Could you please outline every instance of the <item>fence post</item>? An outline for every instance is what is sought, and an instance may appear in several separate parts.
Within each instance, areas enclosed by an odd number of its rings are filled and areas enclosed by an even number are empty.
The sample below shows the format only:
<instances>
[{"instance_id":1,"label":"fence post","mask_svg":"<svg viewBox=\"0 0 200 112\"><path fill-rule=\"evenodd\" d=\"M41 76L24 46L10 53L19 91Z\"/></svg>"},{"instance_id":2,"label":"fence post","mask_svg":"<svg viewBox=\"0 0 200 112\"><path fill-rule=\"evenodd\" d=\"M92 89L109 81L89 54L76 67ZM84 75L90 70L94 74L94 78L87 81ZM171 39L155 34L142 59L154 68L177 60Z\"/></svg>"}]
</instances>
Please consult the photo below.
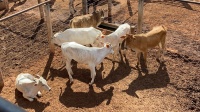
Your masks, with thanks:
<instances>
[{"instance_id":1,"label":"fence post","mask_svg":"<svg viewBox=\"0 0 200 112\"><path fill-rule=\"evenodd\" d=\"M143 15L143 6L144 0L138 0L138 19L137 30L137 34L142 33L142 29Z\"/></svg>"},{"instance_id":2,"label":"fence post","mask_svg":"<svg viewBox=\"0 0 200 112\"><path fill-rule=\"evenodd\" d=\"M112 21L112 0L108 0L108 22L111 23Z\"/></svg>"},{"instance_id":3,"label":"fence post","mask_svg":"<svg viewBox=\"0 0 200 112\"><path fill-rule=\"evenodd\" d=\"M43 5L39 6L40 15L41 19L45 19L44 18ZM41 0L38 0L38 4L42 2Z\"/></svg>"},{"instance_id":4,"label":"fence post","mask_svg":"<svg viewBox=\"0 0 200 112\"><path fill-rule=\"evenodd\" d=\"M87 4L88 6L87 1L88 0L82 0L82 7L83 15L88 14L88 9L89 11Z\"/></svg>"},{"instance_id":5,"label":"fence post","mask_svg":"<svg viewBox=\"0 0 200 112\"><path fill-rule=\"evenodd\" d=\"M50 4L48 3L46 3L45 8L45 15L47 27L48 33L48 40L51 54L52 53L56 52L55 51L54 45L51 40L52 38L52 33L53 35L52 29L52 25L50 17Z\"/></svg>"}]
</instances>

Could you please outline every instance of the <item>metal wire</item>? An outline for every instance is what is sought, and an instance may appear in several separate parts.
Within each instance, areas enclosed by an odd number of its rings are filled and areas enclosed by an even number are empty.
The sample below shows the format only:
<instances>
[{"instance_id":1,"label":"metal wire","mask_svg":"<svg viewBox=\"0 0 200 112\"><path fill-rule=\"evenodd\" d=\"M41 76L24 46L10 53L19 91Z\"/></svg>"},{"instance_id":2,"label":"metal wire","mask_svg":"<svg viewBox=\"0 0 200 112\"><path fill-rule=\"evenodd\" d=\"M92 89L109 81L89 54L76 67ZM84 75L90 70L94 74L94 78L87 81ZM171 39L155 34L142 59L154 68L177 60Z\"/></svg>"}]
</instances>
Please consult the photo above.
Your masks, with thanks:
<instances>
[{"instance_id":1,"label":"metal wire","mask_svg":"<svg viewBox=\"0 0 200 112\"><path fill-rule=\"evenodd\" d=\"M43 23L34 27L36 27L36 28L41 26L45 24ZM29 31L31 29L28 29L30 26L28 26L28 27L27 30L23 30L23 32ZM27 26L25 26L20 29L23 29L27 27ZM33 22L36 23L38 22ZM32 28L33 28L33 27L32 26Z\"/></svg>"},{"instance_id":2,"label":"metal wire","mask_svg":"<svg viewBox=\"0 0 200 112\"><path fill-rule=\"evenodd\" d=\"M13 24L12 22L12 25L5 27L7 28L2 28L0 31L1 32L3 30L7 30L12 27L17 25L25 21L27 18L25 19L23 19ZM34 16L35 15L30 15L32 16L28 17L28 19ZM5 25L5 24L4 23L4 25ZM2 25L1 24L1 26L2 26Z\"/></svg>"},{"instance_id":3,"label":"metal wire","mask_svg":"<svg viewBox=\"0 0 200 112\"><path fill-rule=\"evenodd\" d=\"M31 19L31 18L35 16L35 14L34 14L30 15L30 16L20 20L17 22L13 24L13 23L7 27L4 27L7 25L5 21L5 24L1 24L0 27L1 28L0 31L1 32L4 30L8 31L12 31L11 33L15 32L14 33L16 34L25 35L29 34L25 32L29 32L29 30L30 30L34 27L32 26L33 24L35 28L40 27L44 25L44 23L38 24L40 25L35 26L35 22L36 23L39 21L33 22L32 21L31 25L27 24ZM51 20L56 21L58 20L62 21L64 24L68 24L64 22L66 18L64 18L66 17L62 15L66 15L71 13L66 9L66 10L62 10L61 8L61 11L56 11L58 12L60 12L56 14L56 17L52 17L54 18ZM101 0L103 1L98 1L97 5L94 5L94 3L87 4L90 6L97 6L95 7L101 6L101 5L106 3L108 1L106 0ZM14 29L14 32L12 27L23 24L24 22L24 26L23 27L19 27L19 29ZM112 7L112 10L118 11L121 9L118 7ZM39 33L41 31L38 31L32 34L30 35L35 35ZM30 36L26 37L28 38L32 37ZM23 30L21 29L27 29L25 30L21 31ZM111 18L113 17L109 17L107 18Z\"/></svg>"}]
</instances>

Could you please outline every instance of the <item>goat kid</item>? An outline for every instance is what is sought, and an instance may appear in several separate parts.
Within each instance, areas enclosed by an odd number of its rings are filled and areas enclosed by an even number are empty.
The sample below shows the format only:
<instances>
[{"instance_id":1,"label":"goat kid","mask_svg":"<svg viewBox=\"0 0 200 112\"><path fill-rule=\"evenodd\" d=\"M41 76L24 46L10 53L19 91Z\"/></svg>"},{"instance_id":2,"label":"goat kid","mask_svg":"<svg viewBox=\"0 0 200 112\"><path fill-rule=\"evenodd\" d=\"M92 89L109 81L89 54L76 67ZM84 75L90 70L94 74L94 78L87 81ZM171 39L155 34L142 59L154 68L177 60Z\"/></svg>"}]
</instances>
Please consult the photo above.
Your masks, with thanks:
<instances>
[{"instance_id":1,"label":"goat kid","mask_svg":"<svg viewBox=\"0 0 200 112\"><path fill-rule=\"evenodd\" d=\"M17 76L16 80L15 85L17 89L18 90L23 93L23 97L29 100L29 101L33 101L34 98L38 98L37 97L36 95L41 96L42 96L42 95L41 91L43 90L50 91L51 89L48 85L45 79L42 77L38 75L37 76L36 78L32 75L28 73L21 73Z\"/></svg>"},{"instance_id":2,"label":"goat kid","mask_svg":"<svg viewBox=\"0 0 200 112\"><path fill-rule=\"evenodd\" d=\"M130 25L128 23L124 23L124 24L119 25L119 27L112 33L108 35L100 36L102 38L98 39L104 43L108 42L111 43L111 44L113 47L115 54L113 54L113 60L115 60L115 55L116 53L119 57L119 50L121 50L121 46L122 42L125 38L126 34L129 34L130 32ZM106 30L105 30L101 32L103 33L101 34L106 34ZM120 57L119 59L121 60Z\"/></svg>"},{"instance_id":3,"label":"goat kid","mask_svg":"<svg viewBox=\"0 0 200 112\"><path fill-rule=\"evenodd\" d=\"M138 60L137 65L139 65L141 51L143 54L146 67L147 65L147 50L150 48L152 48L158 45L159 47L159 51L160 51L157 56L157 58L160 58L162 53L163 56L164 54L164 50L166 50L165 45L167 30L168 29L164 26L156 26L158 27L153 27L153 29L152 30L148 32L143 34L133 35L127 34L125 41L126 45L126 47L133 49L137 52L136 53ZM164 59L162 55L162 59L164 62Z\"/></svg>"},{"instance_id":4,"label":"goat kid","mask_svg":"<svg viewBox=\"0 0 200 112\"><path fill-rule=\"evenodd\" d=\"M66 42L61 45L61 47L63 58L66 62L66 69L67 69L70 81L71 82L73 82L73 78L72 77L73 73L71 67L71 60L73 59L79 63L83 63L89 65L89 68L91 72L91 77L92 79L90 83L88 84L92 85L94 82L94 81L96 74L95 67L102 62L106 55L108 55L110 53L114 53L113 48L112 50L112 45L108 43L104 44L104 47L100 48L96 47L87 47L82 45L75 42Z\"/></svg>"}]
</instances>

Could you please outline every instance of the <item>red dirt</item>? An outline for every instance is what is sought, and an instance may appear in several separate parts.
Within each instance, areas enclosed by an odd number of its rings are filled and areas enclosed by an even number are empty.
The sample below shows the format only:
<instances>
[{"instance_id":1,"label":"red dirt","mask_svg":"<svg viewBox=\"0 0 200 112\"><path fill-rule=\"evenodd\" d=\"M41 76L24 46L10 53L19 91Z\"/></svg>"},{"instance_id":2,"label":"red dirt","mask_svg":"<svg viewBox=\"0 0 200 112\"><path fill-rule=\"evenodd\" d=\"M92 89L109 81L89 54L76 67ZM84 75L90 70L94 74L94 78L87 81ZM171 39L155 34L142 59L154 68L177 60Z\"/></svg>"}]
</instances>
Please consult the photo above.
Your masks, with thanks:
<instances>
[{"instance_id":1,"label":"red dirt","mask_svg":"<svg viewBox=\"0 0 200 112\"><path fill-rule=\"evenodd\" d=\"M90 71L86 65L73 63L72 69L74 72L74 83L70 85L66 69L62 67L60 47L56 47L56 51L54 55L49 55L48 42L46 32L46 25L39 20L39 14L37 9L0 23L0 44L1 48L0 53L0 67L2 72L5 85L1 91L0 96L21 107L30 112L40 112L44 111L48 112L79 111L122 111L126 112L131 111L148 111L152 112L159 111L192 111L200 111L200 62L200 35L199 31L200 27L200 9L199 5L175 1L155 1L151 2L149 1L144 3L144 17L143 32L147 32L157 25L164 25L168 28L167 37L167 51L164 57L166 61L165 63L158 63L156 60L156 49L149 50L148 55L148 71L142 67L142 69L135 66L137 62L135 52L127 50L122 62L111 63L112 55L103 60L103 65L98 65L97 70L97 74L93 87L89 87L90 77ZM23 98L22 94L16 90L14 84L16 76L22 72L27 72L33 74L38 73L47 79L49 85L53 90L50 92L43 92L43 96L31 102ZM133 16L129 16L128 9L125 0L118 0L124 2L119 2L115 1L113 6L112 23L121 23L126 22L132 25L137 25L137 1L131 0L131 5ZM56 0L51 14L53 25L53 33L68 28L68 19L69 15L68 6L68 0ZM16 11L8 12L4 16L15 13L37 3L33 0L30 0L14 8ZM75 2L77 12L76 15L80 15L81 4L81 0ZM102 4L98 8L107 8L106 4ZM10 2L10 7L14 4ZM0 12L3 16L3 10ZM15 25L12 24L19 23Z\"/></svg>"}]
</instances>

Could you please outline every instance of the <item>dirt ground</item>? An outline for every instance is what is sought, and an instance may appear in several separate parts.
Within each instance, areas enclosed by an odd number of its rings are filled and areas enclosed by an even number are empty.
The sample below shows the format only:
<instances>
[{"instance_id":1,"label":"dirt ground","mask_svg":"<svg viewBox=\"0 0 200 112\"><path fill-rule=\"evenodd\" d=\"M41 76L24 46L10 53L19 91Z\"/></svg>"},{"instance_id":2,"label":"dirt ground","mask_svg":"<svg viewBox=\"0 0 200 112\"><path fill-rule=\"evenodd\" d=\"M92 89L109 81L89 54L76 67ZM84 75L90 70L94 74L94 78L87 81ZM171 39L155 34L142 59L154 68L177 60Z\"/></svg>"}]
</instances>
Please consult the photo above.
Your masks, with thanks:
<instances>
[{"instance_id":1,"label":"dirt ground","mask_svg":"<svg viewBox=\"0 0 200 112\"><path fill-rule=\"evenodd\" d=\"M123 61L112 61L112 56L110 55L103 60L103 64L97 66L96 70L97 74L94 85L89 88L90 76L90 71L86 65L73 62L72 70L74 71L74 83L70 84L67 72L61 61L61 52L59 47L56 47L55 54L49 54L46 26L39 19L39 14L37 9L0 23L0 62L1 73L3 74L4 86L0 92L0 96L30 112L49 112L88 111L108 112L112 111L129 112L162 112L166 111L185 112L195 112L200 111L200 35L199 31L200 27L200 5L183 2L161 1L144 1L143 32L149 32L154 26L161 25L165 25L168 29L166 43L167 50L164 57L166 62L160 64L156 59L157 49L152 49L148 51L148 69L144 69L143 63L141 67L136 67L137 60L135 52L130 50L122 51L126 55L122 55ZM43 76L53 90L49 92L44 91L42 97L38 98L31 102L23 98L22 94L16 90L14 84L16 76L22 72L27 72L35 75L37 73ZM130 11L126 4L125 0L113 1L112 23L122 23L126 22L132 25L137 25L138 12L137 11L138 2L135 0L131 0L130 6L132 10ZM69 13L68 8L68 0L56 0L53 6L51 15L54 33L61 30L68 28ZM2 17L15 13L37 3L33 0L28 1L14 6L12 2L9 3L12 8L9 12L0 11ZM75 1L76 15L80 15L81 4L81 0ZM24 19L26 21L11 27L6 26ZM107 4L102 4L96 8L105 8ZM128 14L133 13L132 17ZM28 27L22 27L28 25Z\"/></svg>"}]
</instances>

